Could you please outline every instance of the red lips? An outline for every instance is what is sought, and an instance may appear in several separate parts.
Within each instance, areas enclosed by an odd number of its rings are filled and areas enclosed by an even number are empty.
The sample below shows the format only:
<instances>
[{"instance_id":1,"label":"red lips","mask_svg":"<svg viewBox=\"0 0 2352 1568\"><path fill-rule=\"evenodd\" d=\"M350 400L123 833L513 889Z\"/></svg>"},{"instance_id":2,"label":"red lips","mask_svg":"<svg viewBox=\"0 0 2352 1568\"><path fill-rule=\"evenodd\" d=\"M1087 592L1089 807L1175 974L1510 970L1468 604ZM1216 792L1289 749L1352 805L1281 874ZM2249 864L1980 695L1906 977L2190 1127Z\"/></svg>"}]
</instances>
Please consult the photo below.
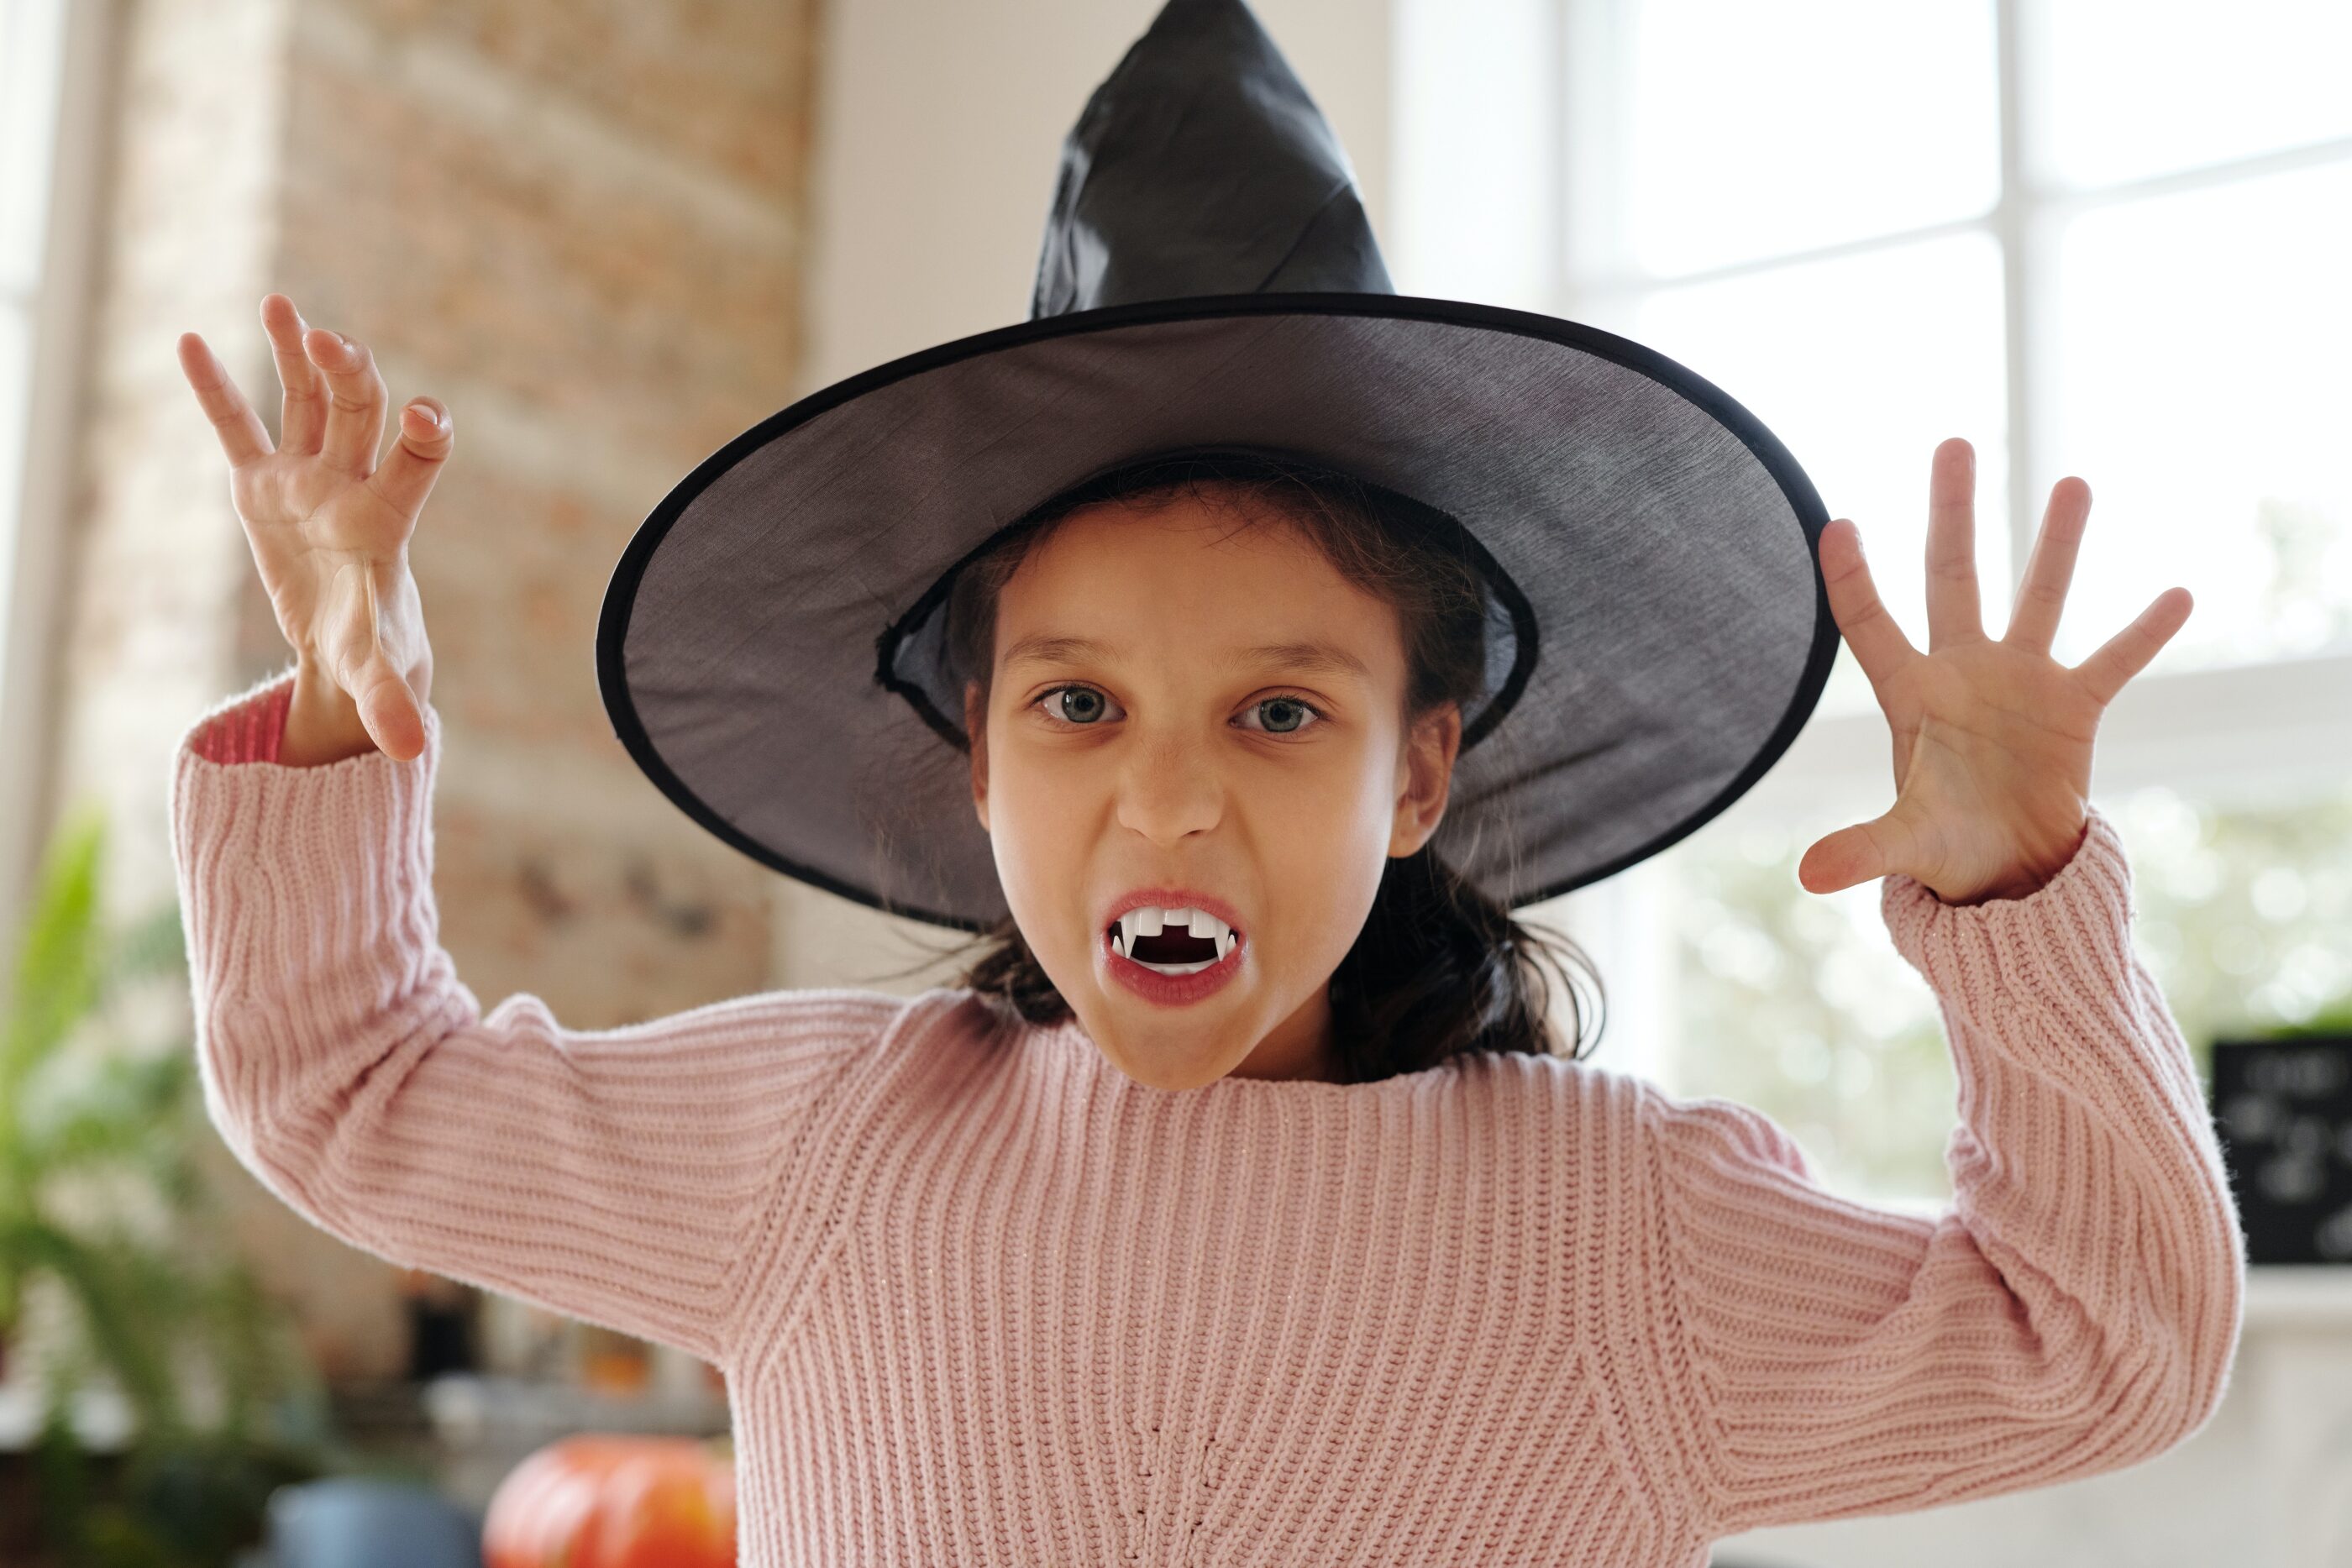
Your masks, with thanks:
<instances>
[{"instance_id":1,"label":"red lips","mask_svg":"<svg viewBox=\"0 0 2352 1568\"><path fill-rule=\"evenodd\" d=\"M1113 949L1108 925L1097 938L1097 955L1108 967L1111 977L1130 991L1159 1006L1178 1007L1197 1003L1234 980L1248 951L1247 941L1236 927L1234 944L1225 955L1204 968L1183 975L1163 974ZM1218 913L1203 903L1192 905Z\"/></svg>"}]
</instances>

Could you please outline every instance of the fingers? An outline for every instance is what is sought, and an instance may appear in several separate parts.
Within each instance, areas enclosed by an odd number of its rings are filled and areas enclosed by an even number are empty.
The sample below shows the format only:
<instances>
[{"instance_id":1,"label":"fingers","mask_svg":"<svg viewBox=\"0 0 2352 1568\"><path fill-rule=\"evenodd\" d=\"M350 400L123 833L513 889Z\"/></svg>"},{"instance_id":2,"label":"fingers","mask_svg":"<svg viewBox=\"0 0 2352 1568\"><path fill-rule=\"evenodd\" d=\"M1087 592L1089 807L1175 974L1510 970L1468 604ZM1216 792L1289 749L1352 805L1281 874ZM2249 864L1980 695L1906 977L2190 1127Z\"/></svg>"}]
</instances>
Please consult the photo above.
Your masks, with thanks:
<instances>
[{"instance_id":1,"label":"fingers","mask_svg":"<svg viewBox=\"0 0 2352 1568\"><path fill-rule=\"evenodd\" d=\"M385 650L376 579L379 562L356 553L338 568L330 589L330 634L322 640L325 665L331 679L351 697L364 727L379 747L396 758L408 759L421 752L425 737L422 705Z\"/></svg>"},{"instance_id":2,"label":"fingers","mask_svg":"<svg viewBox=\"0 0 2352 1568\"><path fill-rule=\"evenodd\" d=\"M352 699L363 724L381 750L396 760L411 760L424 750L425 727L420 702L387 660L378 656L360 672Z\"/></svg>"},{"instance_id":3,"label":"fingers","mask_svg":"<svg viewBox=\"0 0 2352 1568\"><path fill-rule=\"evenodd\" d=\"M349 695L366 732L383 751L399 760L411 759L424 749L424 722L421 703L383 652L380 643L371 643L366 652L334 676Z\"/></svg>"},{"instance_id":4,"label":"fingers","mask_svg":"<svg viewBox=\"0 0 2352 1568\"><path fill-rule=\"evenodd\" d=\"M260 316L270 342L283 392L279 446L289 453L306 454L319 451L325 419L326 396L323 380L303 348L304 323L291 299L281 293L271 293L261 301Z\"/></svg>"},{"instance_id":5,"label":"fingers","mask_svg":"<svg viewBox=\"0 0 2352 1568\"><path fill-rule=\"evenodd\" d=\"M1801 858L1796 871L1801 887L1817 894L1829 894L1894 873L1914 841L1893 810L1878 818L1838 830L1811 844Z\"/></svg>"},{"instance_id":6,"label":"fingers","mask_svg":"<svg viewBox=\"0 0 2352 1568\"><path fill-rule=\"evenodd\" d=\"M2089 486L2078 477L2068 476L2053 486L2002 641L2007 644L2046 654L2055 635L2090 506Z\"/></svg>"},{"instance_id":7,"label":"fingers","mask_svg":"<svg viewBox=\"0 0 2352 1568\"><path fill-rule=\"evenodd\" d=\"M413 519L418 514L453 445L454 427L448 412L435 399L419 396L404 408L395 442L381 465L365 483L403 516Z\"/></svg>"},{"instance_id":8,"label":"fingers","mask_svg":"<svg viewBox=\"0 0 2352 1568\"><path fill-rule=\"evenodd\" d=\"M1975 467L1973 449L1966 440L1955 436L1937 445L1931 467L1929 521L1927 541L1927 601L1931 652L1956 639L1966 640L1983 636L1974 553L1973 503Z\"/></svg>"},{"instance_id":9,"label":"fingers","mask_svg":"<svg viewBox=\"0 0 2352 1568\"><path fill-rule=\"evenodd\" d=\"M2174 587L2164 591L2130 623L2074 668L2088 692L2102 707L2111 702L2123 685L2141 671L2186 621L2194 602L2186 587Z\"/></svg>"},{"instance_id":10,"label":"fingers","mask_svg":"<svg viewBox=\"0 0 2352 1568\"><path fill-rule=\"evenodd\" d=\"M1874 688L1918 654L1878 597L1864 558L1858 528L1851 519L1838 518L1824 526L1820 537L1821 560L1832 611L1843 634Z\"/></svg>"},{"instance_id":11,"label":"fingers","mask_svg":"<svg viewBox=\"0 0 2352 1568\"><path fill-rule=\"evenodd\" d=\"M198 333L182 333L177 345L180 364L233 467L239 467L269 455L273 449L266 427L244 398L224 365Z\"/></svg>"},{"instance_id":12,"label":"fingers","mask_svg":"<svg viewBox=\"0 0 2352 1568\"><path fill-rule=\"evenodd\" d=\"M367 346L329 329L313 328L302 336L307 356L324 374L330 400L320 452L330 465L362 478L374 469L385 419L385 392Z\"/></svg>"}]
</instances>

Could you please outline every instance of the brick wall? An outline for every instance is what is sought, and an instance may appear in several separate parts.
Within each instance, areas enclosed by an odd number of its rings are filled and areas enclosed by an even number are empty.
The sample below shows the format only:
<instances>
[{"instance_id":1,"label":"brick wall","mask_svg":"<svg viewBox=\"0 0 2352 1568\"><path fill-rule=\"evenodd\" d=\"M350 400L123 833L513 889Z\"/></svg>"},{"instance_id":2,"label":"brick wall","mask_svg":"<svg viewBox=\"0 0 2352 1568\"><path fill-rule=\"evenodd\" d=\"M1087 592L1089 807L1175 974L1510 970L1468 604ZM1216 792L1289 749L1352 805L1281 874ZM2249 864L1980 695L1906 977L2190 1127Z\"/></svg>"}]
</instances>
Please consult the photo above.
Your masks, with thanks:
<instances>
[{"instance_id":1,"label":"brick wall","mask_svg":"<svg viewBox=\"0 0 2352 1568\"><path fill-rule=\"evenodd\" d=\"M773 874L709 838L660 796L614 740L593 683L593 629L611 569L637 522L700 457L795 395L815 0L147 0L125 5L74 556L52 799L99 798L115 824L109 904L126 913L173 894L164 807L172 746L200 708L289 662L228 500L225 465L173 360L177 332L202 330L275 430L277 386L256 310L265 291L286 290L310 319L370 341L395 401L431 392L453 409L459 439L411 547L436 661L432 695L446 727L436 821L443 939L484 1005L517 988L541 995L573 1026L609 1027L766 986L772 963ZM384 1375L404 1350L390 1267L313 1230L228 1166L241 1227L332 1372Z\"/></svg>"}]
</instances>

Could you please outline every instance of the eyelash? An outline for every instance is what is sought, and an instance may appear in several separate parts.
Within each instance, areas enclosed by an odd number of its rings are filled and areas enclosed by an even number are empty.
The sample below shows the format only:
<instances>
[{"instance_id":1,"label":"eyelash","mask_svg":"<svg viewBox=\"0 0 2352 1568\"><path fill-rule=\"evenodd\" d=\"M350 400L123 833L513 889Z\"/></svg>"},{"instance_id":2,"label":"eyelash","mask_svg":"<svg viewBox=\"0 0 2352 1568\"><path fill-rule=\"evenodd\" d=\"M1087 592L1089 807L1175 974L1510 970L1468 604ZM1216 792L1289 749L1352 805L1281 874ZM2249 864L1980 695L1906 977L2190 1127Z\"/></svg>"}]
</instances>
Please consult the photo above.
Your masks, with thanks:
<instances>
[{"instance_id":1,"label":"eyelash","mask_svg":"<svg viewBox=\"0 0 2352 1568\"><path fill-rule=\"evenodd\" d=\"M1315 705L1295 695L1277 694L1257 699L1246 711L1254 711L1266 704L1278 701L1293 704L1313 716L1310 721L1288 731L1265 730L1262 726L1242 727L1255 728L1261 733L1286 737L1301 734L1328 720L1328 715ZM1034 698L1029 706L1042 710L1050 698L1061 694L1077 690L1099 691L1093 687L1076 684L1067 684L1050 688ZM1048 712L1045 716L1056 723L1071 728L1093 727L1093 725L1067 719ZM1108 694L1100 694L1108 701Z\"/></svg>"}]
</instances>

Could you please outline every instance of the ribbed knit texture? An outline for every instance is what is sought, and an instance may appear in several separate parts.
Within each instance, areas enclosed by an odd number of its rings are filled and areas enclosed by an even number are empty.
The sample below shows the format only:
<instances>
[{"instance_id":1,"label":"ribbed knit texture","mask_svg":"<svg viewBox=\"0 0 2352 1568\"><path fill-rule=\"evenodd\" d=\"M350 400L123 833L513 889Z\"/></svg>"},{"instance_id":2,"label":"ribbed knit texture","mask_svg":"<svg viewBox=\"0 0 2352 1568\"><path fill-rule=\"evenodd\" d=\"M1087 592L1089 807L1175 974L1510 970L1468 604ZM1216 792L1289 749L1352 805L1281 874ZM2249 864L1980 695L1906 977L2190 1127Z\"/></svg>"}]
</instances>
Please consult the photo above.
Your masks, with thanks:
<instances>
[{"instance_id":1,"label":"ribbed knit texture","mask_svg":"<svg viewBox=\"0 0 2352 1568\"><path fill-rule=\"evenodd\" d=\"M527 992L483 1011L437 941L429 816L441 725L428 706L425 753L298 768L270 763L290 674L207 713L176 755L171 802L207 1107L232 1149L286 1203L352 1246L703 1355L730 1379L745 1568L898 1564L1703 1564L1708 1540L1757 1524L1945 1503L2109 1469L2158 1453L2201 1425L2221 1395L2240 1322L2243 1247L2191 1060L2163 998L2129 945L2130 879L2116 829L2096 809L2074 860L2031 897L1957 908L1907 876L1885 879L1881 906L1895 944L1938 996L1960 1082L1952 1208L1935 1220L1878 1210L1814 1186L1794 1143L1761 1113L1558 1057L1479 1055L1366 1085L1231 1078L1178 1093L1127 1079L1075 1027L993 1030L968 992L767 991L613 1030L570 1030Z\"/></svg>"}]
</instances>

